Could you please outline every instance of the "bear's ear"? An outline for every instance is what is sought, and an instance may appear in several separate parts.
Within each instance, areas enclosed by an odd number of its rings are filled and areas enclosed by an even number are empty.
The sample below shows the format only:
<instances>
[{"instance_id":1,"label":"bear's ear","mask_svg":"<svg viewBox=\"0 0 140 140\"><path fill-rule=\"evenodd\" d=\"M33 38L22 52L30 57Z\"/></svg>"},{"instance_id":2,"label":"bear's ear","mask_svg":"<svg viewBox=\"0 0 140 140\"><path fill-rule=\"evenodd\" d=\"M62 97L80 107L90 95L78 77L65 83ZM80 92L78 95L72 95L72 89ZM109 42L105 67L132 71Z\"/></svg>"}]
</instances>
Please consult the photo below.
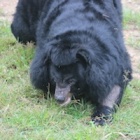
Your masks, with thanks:
<instances>
[{"instance_id":1,"label":"bear's ear","mask_svg":"<svg viewBox=\"0 0 140 140\"><path fill-rule=\"evenodd\" d=\"M88 66L86 65L90 64L90 60L88 52L87 52L83 50L79 50L76 55L76 57L84 66Z\"/></svg>"}]
</instances>

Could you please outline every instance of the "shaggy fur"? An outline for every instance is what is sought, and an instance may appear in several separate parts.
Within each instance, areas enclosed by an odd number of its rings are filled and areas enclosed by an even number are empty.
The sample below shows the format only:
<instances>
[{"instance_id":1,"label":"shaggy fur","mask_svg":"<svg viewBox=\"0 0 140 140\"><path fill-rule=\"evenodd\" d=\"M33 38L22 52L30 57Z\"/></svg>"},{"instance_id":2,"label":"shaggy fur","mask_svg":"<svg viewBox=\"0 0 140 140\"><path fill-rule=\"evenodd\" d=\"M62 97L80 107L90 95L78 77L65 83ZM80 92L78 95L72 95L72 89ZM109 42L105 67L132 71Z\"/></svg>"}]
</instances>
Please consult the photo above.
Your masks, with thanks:
<instances>
[{"instance_id":1,"label":"shaggy fur","mask_svg":"<svg viewBox=\"0 0 140 140\"><path fill-rule=\"evenodd\" d=\"M120 104L125 88L131 79L131 72L132 74L130 59L124 44L122 32L122 9L120 0L19 0L13 22L11 28L14 35L20 42L25 43L29 41L33 41L37 44L36 53L32 62L30 71L32 84L38 89L43 90L46 94L48 91L48 86L49 86L57 101L61 104L68 104L73 96L75 98L84 98L91 101L92 103L96 105L96 109L91 119L98 125L102 125L106 122L112 120L112 113L114 112L115 106Z\"/></svg>"}]
</instances>

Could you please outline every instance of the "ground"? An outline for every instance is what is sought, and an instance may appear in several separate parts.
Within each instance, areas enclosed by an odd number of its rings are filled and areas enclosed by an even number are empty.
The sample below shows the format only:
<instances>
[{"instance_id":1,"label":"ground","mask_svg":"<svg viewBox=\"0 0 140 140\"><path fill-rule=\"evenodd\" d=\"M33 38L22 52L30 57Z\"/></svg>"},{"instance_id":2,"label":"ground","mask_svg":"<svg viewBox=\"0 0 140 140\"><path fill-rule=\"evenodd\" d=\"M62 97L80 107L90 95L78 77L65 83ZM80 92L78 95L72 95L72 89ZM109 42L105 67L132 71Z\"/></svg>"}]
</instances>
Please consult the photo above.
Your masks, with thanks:
<instances>
[{"instance_id":1,"label":"ground","mask_svg":"<svg viewBox=\"0 0 140 140\"><path fill-rule=\"evenodd\" d=\"M129 29L124 30L124 37L126 42L126 46L130 54L133 66L133 74L134 78L136 78L140 79L140 30L135 24L133 25L132 23L130 26L129 24ZM132 10L132 11L139 12L140 10L140 0L122 0L124 8L126 7ZM128 42L127 44L127 40L129 40L130 38L133 43L135 43L132 41L136 41L138 46L135 48L134 48L132 43Z\"/></svg>"},{"instance_id":2,"label":"ground","mask_svg":"<svg viewBox=\"0 0 140 140\"><path fill-rule=\"evenodd\" d=\"M128 42L128 44L126 41L126 46L131 57L133 68L133 77L136 78L140 79L140 69L139 71L140 67L140 47L137 47L135 48L131 46L132 44ZM14 14L16 5L18 0L10 0L10 4L9 1L4 0L0 0L0 19L5 19L9 21L10 22L12 21L13 15ZM139 46L140 46L140 37L139 32L140 34L140 28L139 31L135 25L131 25L129 28L129 29L124 30L124 36L125 40L129 40L130 39L135 41L135 40L137 41ZM122 2L124 6L137 12L140 11L140 1L138 0L122 0Z\"/></svg>"}]
</instances>

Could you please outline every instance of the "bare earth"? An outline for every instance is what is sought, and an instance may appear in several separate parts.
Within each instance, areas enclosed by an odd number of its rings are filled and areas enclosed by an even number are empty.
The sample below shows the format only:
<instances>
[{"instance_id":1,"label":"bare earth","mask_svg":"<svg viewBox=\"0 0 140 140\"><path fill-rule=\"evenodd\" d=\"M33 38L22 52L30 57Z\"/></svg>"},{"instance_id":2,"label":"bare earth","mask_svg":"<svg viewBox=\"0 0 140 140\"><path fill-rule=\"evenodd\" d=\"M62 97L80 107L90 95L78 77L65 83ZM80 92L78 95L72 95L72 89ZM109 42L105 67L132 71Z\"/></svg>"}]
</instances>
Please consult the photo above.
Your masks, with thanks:
<instances>
[{"instance_id":1,"label":"bare earth","mask_svg":"<svg viewBox=\"0 0 140 140\"><path fill-rule=\"evenodd\" d=\"M0 21L1 19L5 20L8 20L10 22L12 21L13 15L15 11L15 8L18 0L0 0ZM126 45L126 46L131 57L133 68L133 77L137 79L140 79L140 49L136 49L130 46ZM123 5L129 8L134 10L132 11L140 11L140 0L122 0ZM132 36L133 37L138 38L140 41L140 31L138 31L135 27L135 25L134 27L133 25L131 30L124 31L124 36L125 40Z\"/></svg>"}]
</instances>

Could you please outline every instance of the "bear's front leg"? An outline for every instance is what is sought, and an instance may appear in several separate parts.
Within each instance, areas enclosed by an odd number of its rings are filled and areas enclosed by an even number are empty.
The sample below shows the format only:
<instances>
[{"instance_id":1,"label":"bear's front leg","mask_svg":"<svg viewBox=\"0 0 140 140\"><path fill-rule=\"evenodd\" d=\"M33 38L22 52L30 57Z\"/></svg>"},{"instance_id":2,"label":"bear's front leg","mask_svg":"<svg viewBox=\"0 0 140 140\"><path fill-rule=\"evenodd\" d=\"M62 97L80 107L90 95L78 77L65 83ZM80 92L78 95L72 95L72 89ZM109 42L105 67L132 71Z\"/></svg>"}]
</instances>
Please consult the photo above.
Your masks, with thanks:
<instances>
[{"instance_id":1,"label":"bear's front leg","mask_svg":"<svg viewBox=\"0 0 140 140\"><path fill-rule=\"evenodd\" d=\"M94 124L98 126L99 125L103 126L104 125L110 123L112 121L113 117L114 110L112 108L105 106L98 106L95 111L93 115L92 116L92 120L94 123Z\"/></svg>"},{"instance_id":2,"label":"bear's front leg","mask_svg":"<svg viewBox=\"0 0 140 140\"><path fill-rule=\"evenodd\" d=\"M99 100L99 104L96 109L93 115L92 116L92 121L97 125L101 125L101 126L107 123L110 123L112 121L113 117L113 113L114 113L116 108L114 107L117 106L118 106L121 101L122 94L121 89L121 87L117 85L115 85L112 89L110 93L104 98L106 99Z\"/></svg>"}]
</instances>

